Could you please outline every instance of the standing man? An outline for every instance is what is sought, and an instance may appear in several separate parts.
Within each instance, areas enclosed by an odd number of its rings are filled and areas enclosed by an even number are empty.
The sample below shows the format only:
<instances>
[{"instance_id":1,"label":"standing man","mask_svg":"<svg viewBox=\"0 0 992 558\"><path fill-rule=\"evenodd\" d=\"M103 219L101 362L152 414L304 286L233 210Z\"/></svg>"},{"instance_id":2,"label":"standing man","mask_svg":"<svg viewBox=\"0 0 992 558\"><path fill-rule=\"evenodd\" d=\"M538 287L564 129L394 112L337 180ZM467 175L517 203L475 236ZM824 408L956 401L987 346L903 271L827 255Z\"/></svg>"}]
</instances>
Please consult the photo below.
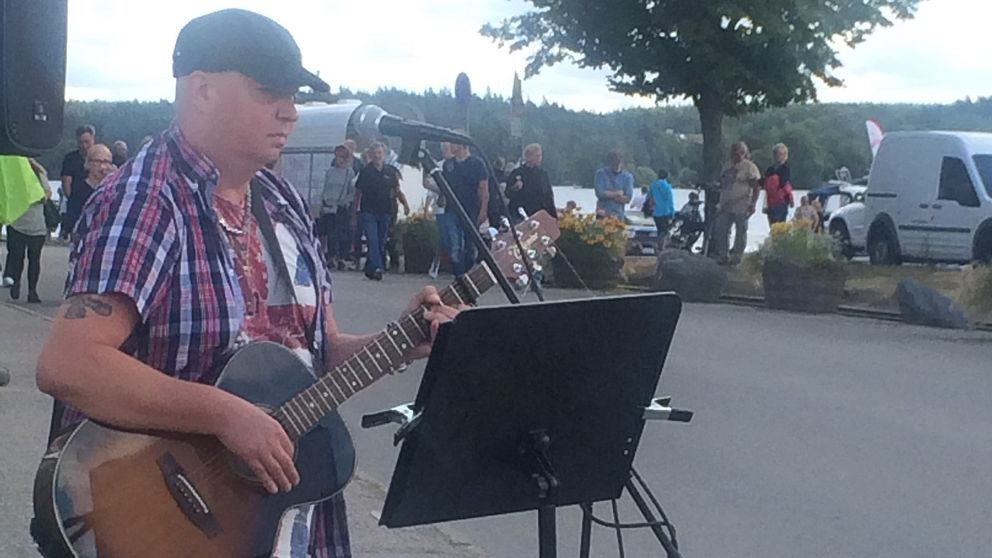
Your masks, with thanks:
<instances>
[{"instance_id":1,"label":"standing man","mask_svg":"<svg viewBox=\"0 0 992 558\"><path fill-rule=\"evenodd\" d=\"M320 204L320 216L318 228L324 239L328 268L344 269L344 260L349 254L351 239L350 225L352 204L355 194L355 171L350 159L350 152L345 145L337 145L334 151L335 159L325 173L324 184Z\"/></svg>"},{"instance_id":2,"label":"standing man","mask_svg":"<svg viewBox=\"0 0 992 558\"><path fill-rule=\"evenodd\" d=\"M298 116L292 97L302 85L326 92L329 85L302 67L300 51L288 31L270 19L248 11L230 9L193 19L180 32L173 55L173 74L177 79L174 123L98 191L94 203L87 204L77 230L81 238L71 252L65 304L58 312L38 361L37 386L68 406L59 423L67 429L86 417L122 428L212 435L251 468L269 494L290 490L300 480L292 459L293 446L279 422L262 408L211 385L226 355L247 341L266 340L285 345L322 375L370 342L374 336L341 333L330 304L330 284L305 206L295 188L265 167L277 161ZM339 496L285 513L272 555L335 558L351 556L343 498ZM424 306L433 328L457 311L441 304L437 291L428 286L414 298L412 307ZM260 229L270 222L289 273L280 273ZM119 349L132 332L137 332L135 357ZM424 342L410 356L425 357L430 345Z\"/></svg>"},{"instance_id":3,"label":"standing man","mask_svg":"<svg viewBox=\"0 0 992 558\"><path fill-rule=\"evenodd\" d=\"M456 197L478 229L488 220L489 177L484 163L479 157L472 155L468 146L451 144L452 159L446 161L444 168L447 179ZM446 208L446 218L449 222L449 234L448 245L453 274L458 277L466 273L475 263L477 256L477 249L470 237L471 232L461 226L456 213L453 212L449 203Z\"/></svg>"},{"instance_id":4,"label":"standing man","mask_svg":"<svg viewBox=\"0 0 992 558\"><path fill-rule=\"evenodd\" d=\"M607 165L597 170L594 179L594 186L597 198L597 214L624 219L625 215L625 207L631 200L633 195L634 181L633 175L622 168L623 157L619 150L611 150L607 156Z\"/></svg>"},{"instance_id":5,"label":"standing man","mask_svg":"<svg viewBox=\"0 0 992 558\"><path fill-rule=\"evenodd\" d=\"M669 175L666 169L659 169L657 173L658 177L651 185L647 195L651 200L652 210L651 215L656 225L658 238L657 251L662 250L666 247L670 228L675 214L673 189L667 179Z\"/></svg>"},{"instance_id":6,"label":"standing man","mask_svg":"<svg viewBox=\"0 0 992 558\"><path fill-rule=\"evenodd\" d=\"M117 140L112 145L113 164L119 168L124 165L129 158L129 149L127 143L122 140Z\"/></svg>"},{"instance_id":7,"label":"standing man","mask_svg":"<svg viewBox=\"0 0 992 558\"><path fill-rule=\"evenodd\" d=\"M357 212L357 222L366 236L367 254L364 272L369 279L381 280L383 276L385 251L392 214L392 200L401 197L399 172L392 166L385 164L386 148L382 142L374 142L369 149L370 162L362 170L357 179L354 205Z\"/></svg>"},{"instance_id":8,"label":"standing man","mask_svg":"<svg viewBox=\"0 0 992 558\"><path fill-rule=\"evenodd\" d=\"M95 144L95 128L90 125L84 125L76 129L75 133L77 140L77 150L66 155L63 160L61 169L62 197L66 202L66 212L62 221L61 235L63 239L68 239L78 217L78 211L82 206L78 198L84 192L74 187L83 183L88 175L85 166L86 154L89 148ZM74 190L76 198L74 201Z\"/></svg>"},{"instance_id":9,"label":"standing man","mask_svg":"<svg viewBox=\"0 0 992 558\"><path fill-rule=\"evenodd\" d=\"M557 218L557 211L554 200L554 195L548 174L541 166L543 159L543 150L541 144L533 143L526 146L523 152L524 164L511 172L508 177L506 190L509 201L510 218L515 224L523 219L519 213L520 208L529 216L543 209L547 211L551 216Z\"/></svg>"},{"instance_id":10,"label":"standing man","mask_svg":"<svg viewBox=\"0 0 992 558\"><path fill-rule=\"evenodd\" d=\"M714 226L714 254L721 262L734 265L740 262L747 244L747 235L748 219L754 214L756 204L760 191L759 181L761 174L757 167L749 158L749 149L746 143L738 142L731 145L730 164L721 174L720 183L721 194ZM732 250L728 252L730 226L735 228L735 238Z\"/></svg>"}]
</instances>

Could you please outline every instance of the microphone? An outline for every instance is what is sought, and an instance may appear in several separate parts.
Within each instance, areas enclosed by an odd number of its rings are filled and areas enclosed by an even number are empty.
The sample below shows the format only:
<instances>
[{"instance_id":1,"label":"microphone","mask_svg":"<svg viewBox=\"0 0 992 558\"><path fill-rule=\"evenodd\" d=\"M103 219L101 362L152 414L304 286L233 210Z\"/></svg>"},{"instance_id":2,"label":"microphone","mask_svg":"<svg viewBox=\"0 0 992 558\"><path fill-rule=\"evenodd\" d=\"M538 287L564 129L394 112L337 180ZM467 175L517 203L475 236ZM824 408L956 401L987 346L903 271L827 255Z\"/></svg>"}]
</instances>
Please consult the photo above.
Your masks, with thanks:
<instances>
[{"instance_id":1,"label":"microphone","mask_svg":"<svg viewBox=\"0 0 992 558\"><path fill-rule=\"evenodd\" d=\"M355 111L351 117L351 123L356 132L363 137L372 138L380 136L391 136L405 139L434 141L455 143L469 146L473 142L467 135L439 126L409 120L390 114L379 107L374 105L364 105Z\"/></svg>"}]
</instances>

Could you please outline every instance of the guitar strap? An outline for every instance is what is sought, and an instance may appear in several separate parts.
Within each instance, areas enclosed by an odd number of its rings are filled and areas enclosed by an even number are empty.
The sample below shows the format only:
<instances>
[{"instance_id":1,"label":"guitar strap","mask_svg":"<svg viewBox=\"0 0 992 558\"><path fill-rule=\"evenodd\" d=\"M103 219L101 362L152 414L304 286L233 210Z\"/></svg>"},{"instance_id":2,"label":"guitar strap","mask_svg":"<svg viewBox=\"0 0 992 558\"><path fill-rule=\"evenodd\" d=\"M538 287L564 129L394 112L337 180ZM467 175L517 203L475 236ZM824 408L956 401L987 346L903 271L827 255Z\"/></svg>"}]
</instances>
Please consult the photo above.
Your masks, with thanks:
<instances>
[{"instance_id":1,"label":"guitar strap","mask_svg":"<svg viewBox=\"0 0 992 558\"><path fill-rule=\"evenodd\" d=\"M289 272L281 246L277 239L271 219L265 208L262 192L265 187L258 179L252 179L251 186L255 191L251 198L251 209L264 239L280 280L288 287L294 303L298 306L300 305L295 291L295 287ZM315 311L313 320L304 324L304 333L308 347L313 359L313 368L319 376L323 368L319 364L321 353L316 345L315 334L318 311ZM314 287L318 290L316 299L319 304L320 298L319 287L316 280L314 280Z\"/></svg>"}]
</instances>

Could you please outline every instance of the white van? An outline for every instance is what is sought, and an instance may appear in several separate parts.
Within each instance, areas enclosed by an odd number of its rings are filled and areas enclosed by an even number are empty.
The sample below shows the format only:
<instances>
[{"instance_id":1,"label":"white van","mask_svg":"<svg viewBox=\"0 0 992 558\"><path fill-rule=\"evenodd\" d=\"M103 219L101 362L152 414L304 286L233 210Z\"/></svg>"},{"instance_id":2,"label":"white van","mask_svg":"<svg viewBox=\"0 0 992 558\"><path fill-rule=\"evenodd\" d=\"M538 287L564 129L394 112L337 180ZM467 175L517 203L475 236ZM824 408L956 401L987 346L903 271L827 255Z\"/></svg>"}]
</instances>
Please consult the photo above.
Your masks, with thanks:
<instances>
[{"instance_id":1,"label":"white van","mask_svg":"<svg viewBox=\"0 0 992 558\"><path fill-rule=\"evenodd\" d=\"M903 261L967 262L973 260L992 261L992 134L956 132L896 132L885 135L873 164L866 194L864 245L873 264L898 264ZM853 237L858 233L852 230L852 243L859 244Z\"/></svg>"}]
</instances>

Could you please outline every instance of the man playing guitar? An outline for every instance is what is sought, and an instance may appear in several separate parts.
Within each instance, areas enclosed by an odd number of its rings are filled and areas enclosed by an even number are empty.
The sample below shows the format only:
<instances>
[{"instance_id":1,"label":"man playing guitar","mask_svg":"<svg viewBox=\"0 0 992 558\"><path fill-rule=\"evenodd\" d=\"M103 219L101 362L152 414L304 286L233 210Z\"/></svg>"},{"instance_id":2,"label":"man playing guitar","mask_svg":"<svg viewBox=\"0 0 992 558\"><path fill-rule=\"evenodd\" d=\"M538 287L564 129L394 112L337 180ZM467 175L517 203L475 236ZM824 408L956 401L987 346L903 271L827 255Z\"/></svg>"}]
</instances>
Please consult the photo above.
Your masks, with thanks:
<instances>
[{"instance_id":1,"label":"man playing guitar","mask_svg":"<svg viewBox=\"0 0 992 558\"><path fill-rule=\"evenodd\" d=\"M287 30L263 16L242 10L223 10L192 20L180 32L172 59L176 84L175 123L102 184L85 208L76 230L78 239L72 251L64 301L38 360L37 381L40 389L67 405L59 426L66 430L86 417L123 429L169 431L213 435L250 467L269 493L288 492L300 480L293 461L293 447L281 424L261 408L211 385L226 354L248 341L265 340L280 342L316 368L331 369L368 342L370 336L341 333L332 314L330 283L307 210L293 186L264 167L276 161L298 116L292 98L301 85L327 92L328 85L302 67L299 49ZM276 542L275 555L328 557L351 556L343 499L339 496L286 515ZM435 288L426 287L412 299L411 308L424 307L433 331L459 310L443 304ZM260 200L283 257L273 253L251 208ZM421 358L430 353L428 341L417 346L411 356ZM134 356L120 350L127 339ZM280 258L289 274L276 272ZM310 526L306 537L299 537L301 527Z\"/></svg>"}]
</instances>

